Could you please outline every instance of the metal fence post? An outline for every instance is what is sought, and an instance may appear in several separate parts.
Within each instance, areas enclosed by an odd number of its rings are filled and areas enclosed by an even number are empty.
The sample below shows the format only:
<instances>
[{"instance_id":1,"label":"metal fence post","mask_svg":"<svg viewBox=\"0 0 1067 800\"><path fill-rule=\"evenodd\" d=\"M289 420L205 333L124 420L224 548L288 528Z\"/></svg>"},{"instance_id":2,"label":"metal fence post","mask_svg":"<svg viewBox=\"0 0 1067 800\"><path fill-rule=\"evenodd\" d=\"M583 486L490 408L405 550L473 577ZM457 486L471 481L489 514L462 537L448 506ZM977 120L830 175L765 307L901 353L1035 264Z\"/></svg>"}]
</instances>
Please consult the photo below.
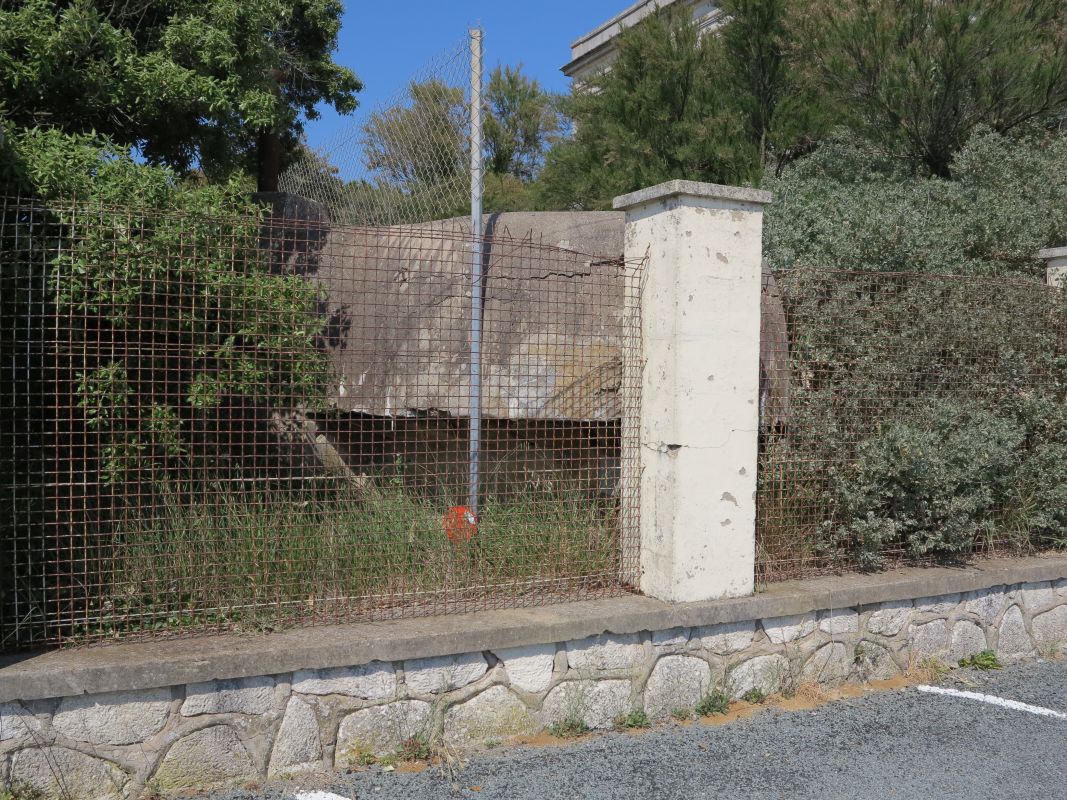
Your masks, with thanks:
<instances>
[{"instance_id":1,"label":"metal fence post","mask_svg":"<svg viewBox=\"0 0 1067 800\"><path fill-rule=\"evenodd\" d=\"M614 207L626 211L626 259L646 259L639 299L641 336L640 357L627 359L624 369L639 370L623 381L640 387L639 422L624 442L623 461L637 464L639 513L628 515L640 529L629 536L640 541L641 591L672 603L745 595L754 590L756 473L757 469L762 212L771 197L768 192L685 181L673 181L617 198Z\"/></svg>"},{"instance_id":2,"label":"metal fence post","mask_svg":"<svg viewBox=\"0 0 1067 800\"><path fill-rule=\"evenodd\" d=\"M481 400L481 363L483 276L482 215L483 170L482 119L482 30L475 28L470 30L471 42L471 139L470 143L471 169L471 223L472 239L470 362L469 465L469 486L468 509L476 521L478 513L480 476Z\"/></svg>"}]
</instances>

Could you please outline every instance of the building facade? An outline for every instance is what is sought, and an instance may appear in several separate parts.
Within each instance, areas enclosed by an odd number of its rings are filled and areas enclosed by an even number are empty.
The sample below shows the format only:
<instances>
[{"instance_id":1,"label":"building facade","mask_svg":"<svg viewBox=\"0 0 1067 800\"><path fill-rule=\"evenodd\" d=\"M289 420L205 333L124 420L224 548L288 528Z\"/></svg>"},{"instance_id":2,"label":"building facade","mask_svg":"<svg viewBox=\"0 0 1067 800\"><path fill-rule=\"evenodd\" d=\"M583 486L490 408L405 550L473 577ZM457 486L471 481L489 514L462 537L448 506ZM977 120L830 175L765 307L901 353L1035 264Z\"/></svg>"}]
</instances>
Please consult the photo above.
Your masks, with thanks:
<instances>
[{"instance_id":1,"label":"building facade","mask_svg":"<svg viewBox=\"0 0 1067 800\"><path fill-rule=\"evenodd\" d=\"M710 30L722 23L722 12L713 0L640 0L600 25L592 31L580 37L571 44L571 60L561 68L564 74L580 84L609 66L615 55L615 40L625 30L649 16L657 9L683 2L691 7L692 15L702 30Z\"/></svg>"}]
</instances>

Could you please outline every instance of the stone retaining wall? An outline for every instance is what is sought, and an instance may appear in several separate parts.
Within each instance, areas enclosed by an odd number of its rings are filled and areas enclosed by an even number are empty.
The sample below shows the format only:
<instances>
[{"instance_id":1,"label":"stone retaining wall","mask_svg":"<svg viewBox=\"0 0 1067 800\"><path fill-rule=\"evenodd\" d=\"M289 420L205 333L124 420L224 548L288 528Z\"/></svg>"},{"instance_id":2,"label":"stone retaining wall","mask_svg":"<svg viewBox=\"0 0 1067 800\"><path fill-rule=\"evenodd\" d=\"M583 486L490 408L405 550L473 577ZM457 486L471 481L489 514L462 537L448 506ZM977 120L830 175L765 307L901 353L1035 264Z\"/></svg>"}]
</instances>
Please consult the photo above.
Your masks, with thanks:
<instances>
[{"instance_id":1,"label":"stone retaining wall","mask_svg":"<svg viewBox=\"0 0 1067 800\"><path fill-rule=\"evenodd\" d=\"M988 648L1005 660L1052 655L1067 648L1067 580L1058 580L759 620L596 637L581 640L422 659L119 692L0 704L0 782L35 785L52 798L134 798L147 791L169 793L216 784L234 784L344 766L366 754L388 756L412 736L462 749L505 741L566 719L579 719L592 728L609 728L617 715L642 707L654 719L694 707L705 692L719 688L736 698L755 687L772 694L809 681L824 684L889 678L928 658L952 661Z\"/></svg>"}]
</instances>

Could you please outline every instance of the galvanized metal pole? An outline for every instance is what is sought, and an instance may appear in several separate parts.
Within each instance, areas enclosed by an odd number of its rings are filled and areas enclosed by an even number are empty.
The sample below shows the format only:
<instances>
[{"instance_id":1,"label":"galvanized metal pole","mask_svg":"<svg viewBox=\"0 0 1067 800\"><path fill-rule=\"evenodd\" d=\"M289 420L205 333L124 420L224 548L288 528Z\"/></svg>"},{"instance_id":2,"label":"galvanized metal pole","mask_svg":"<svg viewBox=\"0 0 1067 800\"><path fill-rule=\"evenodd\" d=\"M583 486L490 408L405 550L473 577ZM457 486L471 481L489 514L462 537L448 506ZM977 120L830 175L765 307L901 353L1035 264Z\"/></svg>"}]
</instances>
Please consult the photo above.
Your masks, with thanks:
<instances>
[{"instance_id":1,"label":"galvanized metal pole","mask_svg":"<svg viewBox=\"0 0 1067 800\"><path fill-rule=\"evenodd\" d=\"M482 320L484 285L482 231L483 149L482 106L482 29L470 29L471 45L471 96L470 100L471 122L471 220L472 242L470 356L469 459L469 485L468 508L476 522L479 508L482 375L481 370Z\"/></svg>"}]
</instances>

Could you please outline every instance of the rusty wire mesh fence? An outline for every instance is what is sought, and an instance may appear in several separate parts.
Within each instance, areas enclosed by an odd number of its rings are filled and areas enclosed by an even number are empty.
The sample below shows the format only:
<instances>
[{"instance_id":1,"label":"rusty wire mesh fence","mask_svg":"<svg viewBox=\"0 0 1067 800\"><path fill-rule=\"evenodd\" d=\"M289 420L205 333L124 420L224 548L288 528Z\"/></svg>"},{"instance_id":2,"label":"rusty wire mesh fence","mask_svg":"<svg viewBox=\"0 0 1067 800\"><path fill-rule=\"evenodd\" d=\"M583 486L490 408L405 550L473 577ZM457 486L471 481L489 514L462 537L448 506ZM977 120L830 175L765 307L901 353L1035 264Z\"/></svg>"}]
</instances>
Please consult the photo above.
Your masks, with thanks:
<instances>
[{"instance_id":1,"label":"rusty wire mesh fence","mask_svg":"<svg viewBox=\"0 0 1067 800\"><path fill-rule=\"evenodd\" d=\"M394 617L542 603L615 594L636 579L636 548L623 540L620 508L635 509L634 487L622 484L622 398L638 394L624 385L621 364L637 330L624 316L624 294L641 269L613 253L596 257L497 236L482 240L485 281L480 516L467 514L471 236L430 226L374 228L250 216L215 218L78 204L44 204L0 200L0 369L0 524L4 574L0 634L3 648L168 631L259 628L284 623Z\"/></svg>"},{"instance_id":2,"label":"rusty wire mesh fence","mask_svg":"<svg viewBox=\"0 0 1067 800\"><path fill-rule=\"evenodd\" d=\"M1067 293L1021 279L797 269L765 277L763 327L761 393L762 416L757 537L759 579L769 581L842 569L875 568L900 560L958 559L974 553L1029 552L1067 545Z\"/></svg>"}]
</instances>

